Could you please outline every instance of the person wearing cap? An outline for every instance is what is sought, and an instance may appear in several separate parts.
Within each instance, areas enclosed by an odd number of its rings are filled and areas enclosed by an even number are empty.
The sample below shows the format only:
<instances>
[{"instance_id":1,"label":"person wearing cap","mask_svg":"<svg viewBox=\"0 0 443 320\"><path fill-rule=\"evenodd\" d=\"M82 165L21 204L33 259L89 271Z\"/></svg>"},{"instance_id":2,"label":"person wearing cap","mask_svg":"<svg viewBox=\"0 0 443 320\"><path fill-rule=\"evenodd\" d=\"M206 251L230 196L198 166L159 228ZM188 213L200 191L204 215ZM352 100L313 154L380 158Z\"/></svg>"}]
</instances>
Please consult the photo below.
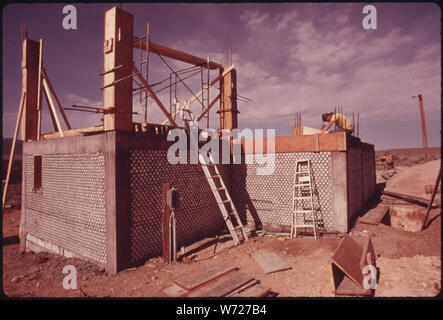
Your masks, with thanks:
<instances>
[{"instance_id":1,"label":"person wearing cap","mask_svg":"<svg viewBox=\"0 0 443 320\"><path fill-rule=\"evenodd\" d=\"M352 125L350 121L347 117L342 114L330 112L331 113L326 113L322 114L322 120L329 123L328 124L327 126L321 130L321 133L325 133L335 122L338 131L342 132L346 132L347 134L351 134L353 133L353 129Z\"/></svg>"}]
</instances>

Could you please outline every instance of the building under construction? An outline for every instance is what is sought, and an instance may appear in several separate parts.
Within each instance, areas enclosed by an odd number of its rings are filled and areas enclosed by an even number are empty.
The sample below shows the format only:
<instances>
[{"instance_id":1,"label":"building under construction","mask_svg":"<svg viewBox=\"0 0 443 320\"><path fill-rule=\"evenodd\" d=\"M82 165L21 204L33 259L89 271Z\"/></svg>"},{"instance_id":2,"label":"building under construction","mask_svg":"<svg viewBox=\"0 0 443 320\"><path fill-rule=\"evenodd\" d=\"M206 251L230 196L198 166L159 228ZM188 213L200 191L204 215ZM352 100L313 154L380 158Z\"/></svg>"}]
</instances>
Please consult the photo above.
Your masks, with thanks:
<instances>
[{"instance_id":1,"label":"building under construction","mask_svg":"<svg viewBox=\"0 0 443 320\"><path fill-rule=\"evenodd\" d=\"M187 103L198 100L202 105L202 112L194 121L201 121L214 106L219 106L220 130L231 130L238 127L236 66L226 66L154 43L149 39L149 27L146 35L137 38L133 33L133 15L116 7L105 12L103 89L103 108L94 111L103 113L103 124L90 128L72 129L42 64L42 44L25 37L23 41L22 84L22 99L19 115L21 119L23 150L21 249L35 251L46 250L67 256L75 256L103 266L111 273L136 265L150 257L161 255L164 250L165 216L165 184L173 185L179 196L179 203L174 211L177 249L209 236L214 236L227 227L226 215L220 207L226 203L237 213L241 221L232 224L250 229L261 228L287 232L294 226L294 174L299 160L308 161L311 167L311 198L315 198L314 230L348 232L352 220L373 194L375 189L375 166L373 145L361 142L359 138L340 132L307 135L296 129L292 136L275 137L275 171L269 175L259 175L256 171L259 163L221 164L215 166L221 181L216 183L204 164L170 164L167 159L168 148L174 143L165 139L172 128L180 128L176 116L185 106L180 106L174 110L161 102L139 67L134 62L133 49L188 63L190 66L218 72L217 77L202 84L201 91L193 96ZM164 113L166 120L163 124L133 123L133 79L139 82L143 91ZM46 96L55 130L49 133L41 133L41 107L42 94ZM217 92L212 101L203 98L210 89ZM217 190L224 188L226 194L221 197ZM243 148L243 156L254 149ZM61 118L65 121L67 129L63 131ZM247 139L239 142L243 146L248 143Z\"/></svg>"}]
</instances>

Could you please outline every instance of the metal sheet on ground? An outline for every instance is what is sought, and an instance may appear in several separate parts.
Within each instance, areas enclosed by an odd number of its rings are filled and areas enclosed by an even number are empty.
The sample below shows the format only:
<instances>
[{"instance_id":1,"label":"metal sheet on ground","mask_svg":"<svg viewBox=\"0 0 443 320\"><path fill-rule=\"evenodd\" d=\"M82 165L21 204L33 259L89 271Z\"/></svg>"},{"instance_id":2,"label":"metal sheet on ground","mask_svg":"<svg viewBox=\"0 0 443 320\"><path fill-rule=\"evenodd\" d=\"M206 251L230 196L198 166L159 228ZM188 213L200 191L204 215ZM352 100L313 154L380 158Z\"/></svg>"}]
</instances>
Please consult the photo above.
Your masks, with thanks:
<instances>
[{"instance_id":1,"label":"metal sheet on ground","mask_svg":"<svg viewBox=\"0 0 443 320\"><path fill-rule=\"evenodd\" d=\"M196 273L188 275L173 281L178 285L184 289L191 290L201 285L214 279L231 271L237 269L236 267L233 267L226 264L215 264L204 271L200 273Z\"/></svg>"},{"instance_id":2,"label":"metal sheet on ground","mask_svg":"<svg viewBox=\"0 0 443 320\"><path fill-rule=\"evenodd\" d=\"M257 263L258 263L265 273L270 273L291 269L291 267L286 264L276 253L272 252L264 252L262 253L257 253L253 255L253 256Z\"/></svg>"}]
</instances>

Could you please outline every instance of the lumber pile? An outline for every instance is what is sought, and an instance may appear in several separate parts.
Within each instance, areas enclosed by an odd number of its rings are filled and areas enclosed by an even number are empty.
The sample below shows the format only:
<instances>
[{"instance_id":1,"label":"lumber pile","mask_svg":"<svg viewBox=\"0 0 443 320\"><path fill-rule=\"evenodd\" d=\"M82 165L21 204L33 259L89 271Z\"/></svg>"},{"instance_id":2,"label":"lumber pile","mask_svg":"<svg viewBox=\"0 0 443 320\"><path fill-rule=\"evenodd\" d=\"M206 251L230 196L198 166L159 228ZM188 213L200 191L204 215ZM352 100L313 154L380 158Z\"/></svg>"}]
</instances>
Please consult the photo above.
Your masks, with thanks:
<instances>
[{"instance_id":1,"label":"lumber pile","mask_svg":"<svg viewBox=\"0 0 443 320\"><path fill-rule=\"evenodd\" d=\"M271 289L264 286L251 276L240 272L237 267L233 267L222 263L213 265L201 273L195 273L175 280L162 291L169 297L265 297L274 294Z\"/></svg>"}]
</instances>

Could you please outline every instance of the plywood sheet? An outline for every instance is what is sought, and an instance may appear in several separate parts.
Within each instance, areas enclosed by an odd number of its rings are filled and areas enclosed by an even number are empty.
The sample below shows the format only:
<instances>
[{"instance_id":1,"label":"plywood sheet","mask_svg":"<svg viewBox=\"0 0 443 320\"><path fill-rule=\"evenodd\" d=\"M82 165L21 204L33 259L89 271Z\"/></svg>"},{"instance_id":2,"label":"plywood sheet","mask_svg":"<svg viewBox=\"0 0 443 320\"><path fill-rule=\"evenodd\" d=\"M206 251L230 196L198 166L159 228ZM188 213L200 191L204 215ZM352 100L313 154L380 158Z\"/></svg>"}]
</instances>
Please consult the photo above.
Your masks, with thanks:
<instances>
[{"instance_id":1,"label":"plywood sheet","mask_svg":"<svg viewBox=\"0 0 443 320\"><path fill-rule=\"evenodd\" d=\"M276 253L272 252L264 252L262 253L257 253L253 255L253 256L257 263L258 263L265 273L272 273L274 272L286 270L292 268L286 264Z\"/></svg>"},{"instance_id":2,"label":"plywood sheet","mask_svg":"<svg viewBox=\"0 0 443 320\"><path fill-rule=\"evenodd\" d=\"M225 296L237 289L250 282L254 280L253 277L242 273L238 271L236 271L222 277L193 291L186 296L191 297L220 297Z\"/></svg>"},{"instance_id":3,"label":"plywood sheet","mask_svg":"<svg viewBox=\"0 0 443 320\"><path fill-rule=\"evenodd\" d=\"M186 295L189 291L182 288L176 284L172 283L172 284L162 290L167 296L172 297L182 297Z\"/></svg>"},{"instance_id":4,"label":"plywood sheet","mask_svg":"<svg viewBox=\"0 0 443 320\"><path fill-rule=\"evenodd\" d=\"M360 288L356 283L349 278L349 277L345 276L341 282L339 284L335 292L336 295L359 295L357 296L364 295L371 295L371 290L369 289Z\"/></svg>"},{"instance_id":5,"label":"plywood sheet","mask_svg":"<svg viewBox=\"0 0 443 320\"><path fill-rule=\"evenodd\" d=\"M335 263L335 265L357 284L363 289L362 283L363 279L362 271L360 263L362 256L363 250L357 242L346 235L342 240L333 255L331 259L331 263Z\"/></svg>"},{"instance_id":6,"label":"plywood sheet","mask_svg":"<svg viewBox=\"0 0 443 320\"><path fill-rule=\"evenodd\" d=\"M234 267L225 264L215 264L204 271L200 273L195 273L181 278L173 281L178 285L184 289L191 290L201 285L219 277L238 268Z\"/></svg>"},{"instance_id":7,"label":"plywood sheet","mask_svg":"<svg viewBox=\"0 0 443 320\"><path fill-rule=\"evenodd\" d=\"M250 287L245 290L244 290L233 295L231 296L234 297L264 297L268 295L270 293L271 289L260 284L256 284L256 285Z\"/></svg>"}]
</instances>

